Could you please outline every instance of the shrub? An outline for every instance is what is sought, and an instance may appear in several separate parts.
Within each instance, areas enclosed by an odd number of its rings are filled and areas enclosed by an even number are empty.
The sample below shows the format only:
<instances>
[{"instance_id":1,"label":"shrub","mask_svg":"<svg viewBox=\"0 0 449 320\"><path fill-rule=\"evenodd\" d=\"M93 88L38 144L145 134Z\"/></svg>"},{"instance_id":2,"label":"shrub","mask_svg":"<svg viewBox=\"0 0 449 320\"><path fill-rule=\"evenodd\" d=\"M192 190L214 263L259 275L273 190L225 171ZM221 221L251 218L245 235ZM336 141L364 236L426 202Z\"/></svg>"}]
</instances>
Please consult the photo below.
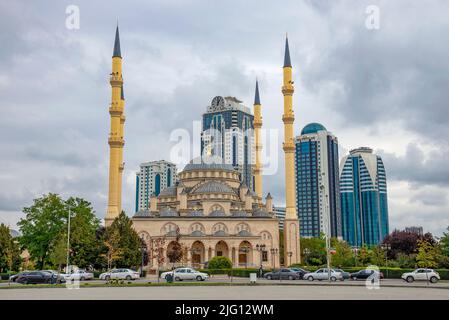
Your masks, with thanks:
<instances>
[{"instance_id":1,"label":"shrub","mask_svg":"<svg viewBox=\"0 0 449 320\"><path fill-rule=\"evenodd\" d=\"M217 257L213 257L209 262L209 266L208 264L209 269L228 269L232 268L232 263L230 259L226 257L222 256L215 256Z\"/></svg>"}]
</instances>

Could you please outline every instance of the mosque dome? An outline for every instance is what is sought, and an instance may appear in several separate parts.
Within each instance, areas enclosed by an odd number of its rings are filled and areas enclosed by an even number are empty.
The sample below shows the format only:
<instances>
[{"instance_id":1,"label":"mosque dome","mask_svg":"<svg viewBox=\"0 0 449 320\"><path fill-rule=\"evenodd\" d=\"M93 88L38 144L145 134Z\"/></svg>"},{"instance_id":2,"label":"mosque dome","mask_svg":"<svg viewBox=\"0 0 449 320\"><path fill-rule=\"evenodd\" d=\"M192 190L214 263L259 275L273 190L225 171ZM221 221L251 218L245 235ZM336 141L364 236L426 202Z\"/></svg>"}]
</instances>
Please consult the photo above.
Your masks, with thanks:
<instances>
[{"instance_id":1,"label":"mosque dome","mask_svg":"<svg viewBox=\"0 0 449 320\"><path fill-rule=\"evenodd\" d=\"M307 134L311 134L316 133L319 131L326 131L326 128L322 125L318 123L309 123L311 124L307 124L303 129L302 128L301 135Z\"/></svg>"},{"instance_id":2,"label":"mosque dome","mask_svg":"<svg viewBox=\"0 0 449 320\"><path fill-rule=\"evenodd\" d=\"M190 163L186 165L183 171L204 170L220 170L235 171L234 167L230 164L223 163L223 161L220 157L220 159L211 156L210 157L196 158L190 161Z\"/></svg>"},{"instance_id":3,"label":"mosque dome","mask_svg":"<svg viewBox=\"0 0 449 320\"><path fill-rule=\"evenodd\" d=\"M233 189L227 185L223 183L216 181L209 181L205 183L196 188L193 192L193 194L208 193L234 193Z\"/></svg>"}]
</instances>

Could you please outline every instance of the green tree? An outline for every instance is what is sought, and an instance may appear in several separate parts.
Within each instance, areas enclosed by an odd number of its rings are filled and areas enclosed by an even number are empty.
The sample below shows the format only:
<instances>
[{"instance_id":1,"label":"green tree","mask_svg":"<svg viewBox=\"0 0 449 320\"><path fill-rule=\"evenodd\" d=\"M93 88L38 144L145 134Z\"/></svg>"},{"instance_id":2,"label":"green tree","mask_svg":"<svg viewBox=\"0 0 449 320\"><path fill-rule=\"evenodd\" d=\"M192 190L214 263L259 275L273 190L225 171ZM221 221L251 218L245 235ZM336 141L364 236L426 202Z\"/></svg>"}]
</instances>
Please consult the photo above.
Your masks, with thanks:
<instances>
[{"instance_id":1,"label":"green tree","mask_svg":"<svg viewBox=\"0 0 449 320\"><path fill-rule=\"evenodd\" d=\"M442 237L440 239L439 243L440 243L442 255L449 257L449 225L447 228L447 232L444 232Z\"/></svg>"},{"instance_id":2,"label":"green tree","mask_svg":"<svg viewBox=\"0 0 449 320\"><path fill-rule=\"evenodd\" d=\"M232 263L230 259L226 257L222 256L214 256L209 262L208 268L211 269L228 269L232 268Z\"/></svg>"},{"instance_id":3,"label":"green tree","mask_svg":"<svg viewBox=\"0 0 449 320\"><path fill-rule=\"evenodd\" d=\"M365 245L363 245L360 249L357 254L357 259L361 264L362 266L366 266L371 262L372 258L372 253L370 249Z\"/></svg>"},{"instance_id":4,"label":"green tree","mask_svg":"<svg viewBox=\"0 0 449 320\"><path fill-rule=\"evenodd\" d=\"M37 260L37 265L39 269L43 269L45 264L49 262L49 255L53 241L58 236L65 226L68 217L64 201L56 194L50 193L34 200L33 205L22 209L26 216L17 223L22 234L20 238L20 244L29 251L31 258Z\"/></svg>"},{"instance_id":5,"label":"green tree","mask_svg":"<svg viewBox=\"0 0 449 320\"><path fill-rule=\"evenodd\" d=\"M15 240L11 235L9 227L2 223L0 226L0 272L16 270L20 267L21 259L20 254L21 252L18 244Z\"/></svg>"},{"instance_id":6,"label":"green tree","mask_svg":"<svg viewBox=\"0 0 449 320\"><path fill-rule=\"evenodd\" d=\"M113 229L111 229L104 233L104 244L105 252L101 255L105 257L107 263L107 267L108 271L116 261L120 259L123 251L120 244L120 236L118 227Z\"/></svg>"},{"instance_id":7,"label":"green tree","mask_svg":"<svg viewBox=\"0 0 449 320\"><path fill-rule=\"evenodd\" d=\"M315 237L316 238L301 238L301 254L303 258L302 260L305 265L319 266L324 264L326 261L326 247L324 235L323 233L319 238Z\"/></svg>"},{"instance_id":8,"label":"green tree","mask_svg":"<svg viewBox=\"0 0 449 320\"><path fill-rule=\"evenodd\" d=\"M386 251L380 246L375 246L371 251L372 255L371 256L371 263L377 266L385 266L386 262Z\"/></svg>"},{"instance_id":9,"label":"green tree","mask_svg":"<svg viewBox=\"0 0 449 320\"><path fill-rule=\"evenodd\" d=\"M67 252L67 233L63 232L61 232L54 240L52 244L52 249L49 258L53 266L57 266L57 271L61 273L62 265L66 264Z\"/></svg>"},{"instance_id":10,"label":"green tree","mask_svg":"<svg viewBox=\"0 0 449 320\"><path fill-rule=\"evenodd\" d=\"M332 265L338 267L346 267L353 266L354 262L354 256L351 248L348 243L344 241L340 241L336 240L333 245L335 249L335 253L331 256Z\"/></svg>"},{"instance_id":11,"label":"green tree","mask_svg":"<svg viewBox=\"0 0 449 320\"><path fill-rule=\"evenodd\" d=\"M76 198L70 197L66 202L67 209L71 211L70 238L70 264L83 268L93 265L98 255L98 250L99 244L96 238L96 232L99 227L100 221L96 216L90 202L80 198Z\"/></svg>"},{"instance_id":12,"label":"green tree","mask_svg":"<svg viewBox=\"0 0 449 320\"><path fill-rule=\"evenodd\" d=\"M118 234L117 247L115 247L120 253L119 257L112 263L117 267L136 267L140 265L141 261L141 240L133 227L131 219L122 211L114 220L110 226L106 228L104 236L105 243L109 242L111 243L114 237Z\"/></svg>"},{"instance_id":13,"label":"green tree","mask_svg":"<svg viewBox=\"0 0 449 320\"><path fill-rule=\"evenodd\" d=\"M418 240L418 252L416 258L417 265L418 267L429 268L436 268L438 264L438 259L439 253L438 246L434 245L425 240Z\"/></svg>"}]
</instances>

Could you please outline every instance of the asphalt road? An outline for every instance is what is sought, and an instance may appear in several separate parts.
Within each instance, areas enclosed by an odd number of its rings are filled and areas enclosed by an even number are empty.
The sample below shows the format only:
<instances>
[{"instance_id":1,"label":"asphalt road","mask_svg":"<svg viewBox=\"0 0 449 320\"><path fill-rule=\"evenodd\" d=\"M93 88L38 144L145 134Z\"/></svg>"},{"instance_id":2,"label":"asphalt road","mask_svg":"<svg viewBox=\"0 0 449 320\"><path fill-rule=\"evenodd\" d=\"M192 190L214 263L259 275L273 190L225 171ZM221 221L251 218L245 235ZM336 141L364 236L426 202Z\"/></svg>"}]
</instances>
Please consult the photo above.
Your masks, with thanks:
<instances>
[{"instance_id":1,"label":"asphalt road","mask_svg":"<svg viewBox=\"0 0 449 320\"><path fill-rule=\"evenodd\" d=\"M20 299L43 300L100 300L104 299L121 300L127 299L134 300L144 300L148 299L155 300L178 300L182 299L205 300L243 300L247 299L258 300L284 300L349 299L363 300L392 299L406 300L415 299L449 300L449 289L442 288L392 287L382 287L370 290L363 286L355 285L346 286L342 285L329 286L305 284L303 285L275 285L253 286L181 286L159 287L105 287L73 289L69 290L65 288L38 288L4 289L0 290L0 300L15 300Z\"/></svg>"}]
</instances>

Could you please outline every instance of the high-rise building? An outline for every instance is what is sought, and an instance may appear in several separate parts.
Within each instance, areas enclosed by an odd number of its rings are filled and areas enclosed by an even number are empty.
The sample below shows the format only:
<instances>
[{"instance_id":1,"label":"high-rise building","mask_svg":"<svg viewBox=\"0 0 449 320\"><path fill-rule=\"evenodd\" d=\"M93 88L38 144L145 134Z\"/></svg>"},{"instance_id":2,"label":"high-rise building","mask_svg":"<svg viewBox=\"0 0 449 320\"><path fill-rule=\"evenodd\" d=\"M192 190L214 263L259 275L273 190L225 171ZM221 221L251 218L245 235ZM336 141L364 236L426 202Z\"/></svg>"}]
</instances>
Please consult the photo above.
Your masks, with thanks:
<instances>
[{"instance_id":1,"label":"high-rise building","mask_svg":"<svg viewBox=\"0 0 449 320\"><path fill-rule=\"evenodd\" d=\"M284 207L277 206L273 206L273 212L275 215L279 220L279 229L282 230L283 230L285 216L286 208Z\"/></svg>"},{"instance_id":2,"label":"high-rise building","mask_svg":"<svg viewBox=\"0 0 449 320\"><path fill-rule=\"evenodd\" d=\"M140 164L140 170L136 174L136 206L135 211L146 210L150 209L150 197L153 195L158 196L163 189L174 186L177 180L177 168L175 164L162 160L159 161L154 161Z\"/></svg>"},{"instance_id":3,"label":"high-rise building","mask_svg":"<svg viewBox=\"0 0 449 320\"><path fill-rule=\"evenodd\" d=\"M296 145L295 155L296 173L296 206L300 221L301 228L299 233L303 237L319 237L321 233L327 234L327 226L329 225L330 237L341 237L341 220L339 187L338 144L337 138L322 125L317 123L310 123L303 128L301 135L296 137L295 145Z\"/></svg>"},{"instance_id":4,"label":"high-rise building","mask_svg":"<svg viewBox=\"0 0 449 320\"><path fill-rule=\"evenodd\" d=\"M343 238L350 244L357 247L364 245L378 245L389 233L388 209L386 175L385 170L381 157L373 153L372 149L364 147L352 150L349 155L344 156L340 164L340 190Z\"/></svg>"},{"instance_id":5,"label":"high-rise building","mask_svg":"<svg viewBox=\"0 0 449 320\"><path fill-rule=\"evenodd\" d=\"M110 224L118 216L121 211L122 189L122 176L124 168L123 155L123 148L125 143L124 138L124 125L125 119L124 112L125 102L123 90L122 63L119 34L119 30L117 25L112 59L112 71L110 75L110 83L112 91L111 103L109 108L110 120L110 131L108 140L109 148L109 179L108 204L105 222L106 226Z\"/></svg>"},{"instance_id":6,"label":"high-rise building","mask_svg":"<svg viewBox=\"0 0 449 320\"><path fill-rule=\"evenodd\" d=\"M207 111L202 115L201 153L205 156L214 156L220 158L222 163L226 164L230 164L239 172L241 181L250 188L254 192L253 169L255 161L254 126L254 117L251 113L250 109L242 104L242 102L234 97L225 97L217 96L212 99L211 105L207 107Z\"/></svg>"},{"instance_id":7,"label":"high-rise building","mask_svg":"<svg viewBox=\"0 0 449 320\"><path fill-rule=\"evenodd\" d=\"M405 227L404 231L408 233L412 233L416 234L420 236L422 236L424 235L423 228L422 226L412 226L410 227Z\"/></svg>"}]
</instances>

